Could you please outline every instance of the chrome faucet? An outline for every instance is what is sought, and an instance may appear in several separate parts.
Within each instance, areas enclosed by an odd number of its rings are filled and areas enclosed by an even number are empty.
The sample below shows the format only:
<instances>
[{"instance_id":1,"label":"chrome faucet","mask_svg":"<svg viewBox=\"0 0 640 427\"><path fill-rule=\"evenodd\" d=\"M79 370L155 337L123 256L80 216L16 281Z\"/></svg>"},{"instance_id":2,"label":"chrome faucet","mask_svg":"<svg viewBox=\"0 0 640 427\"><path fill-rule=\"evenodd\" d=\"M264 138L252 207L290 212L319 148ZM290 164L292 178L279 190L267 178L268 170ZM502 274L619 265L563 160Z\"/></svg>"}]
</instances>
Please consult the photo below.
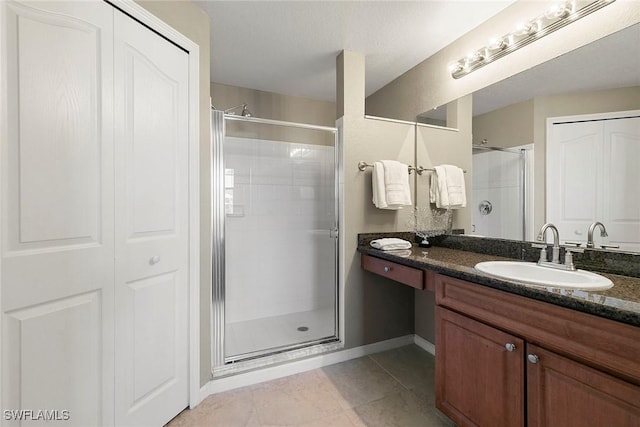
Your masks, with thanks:
<instances>
[{"instance_id":1,"label":"chrome faucet","mask_svg":"<svg viewBox=\"0 0 640 427\"><path fill-rule=\"evenodd\" d=\"M560 250L559 241L559 233L555 225L549 223L545 223L542 227L537 237L537 241L546 242L545 236L547 229L551 229L553 234L552 263L556 264L560 264L559 257ZM542 249L539 263L546 262L546 248Z\"/></svg>"},{"instance_id":2,"label":"chrome faucet","mask_svg":"<svg viewBox=\"0 0 640 427\"><path fill-rule=\"evenodd\" d=\"M608 237L608 234L604 225L600 222L595 222L590 225L590 226L588 230L588 238L586 246L588 248L594 248L594 244L593 235L595 230L599 225L601 229L601 234L600 232L601 237Z\"/></svg>"}]
</instances>

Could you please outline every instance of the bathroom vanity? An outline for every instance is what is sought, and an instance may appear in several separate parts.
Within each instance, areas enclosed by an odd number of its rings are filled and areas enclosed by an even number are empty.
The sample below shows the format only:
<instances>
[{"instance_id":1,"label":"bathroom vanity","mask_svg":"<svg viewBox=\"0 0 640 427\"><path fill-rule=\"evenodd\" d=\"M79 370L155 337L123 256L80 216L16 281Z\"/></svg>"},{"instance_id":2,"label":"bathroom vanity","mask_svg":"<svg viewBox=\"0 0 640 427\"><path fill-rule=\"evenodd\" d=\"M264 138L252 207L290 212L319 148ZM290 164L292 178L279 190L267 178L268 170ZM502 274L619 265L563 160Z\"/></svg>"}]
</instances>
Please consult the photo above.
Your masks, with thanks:
<instances>
[{"instance_id":1,"label":"bathroom vanity","mask_svg":"<svg viewBox=\"0 0 640 427\"><path fill-rule=\"evenodd\" d=\"M495 256L441 247L425 249L414 247L410 256L399 257L361 245L360 249L363 269L413 287L436 292L436 407L460 426L544 426L549 425L574 426L640 426L640 278L605 274L615 284L610 290L593 292L528 286L515 281L496 279L472 268L478 262L509 259Z\"/></svg>"}]
</instances>

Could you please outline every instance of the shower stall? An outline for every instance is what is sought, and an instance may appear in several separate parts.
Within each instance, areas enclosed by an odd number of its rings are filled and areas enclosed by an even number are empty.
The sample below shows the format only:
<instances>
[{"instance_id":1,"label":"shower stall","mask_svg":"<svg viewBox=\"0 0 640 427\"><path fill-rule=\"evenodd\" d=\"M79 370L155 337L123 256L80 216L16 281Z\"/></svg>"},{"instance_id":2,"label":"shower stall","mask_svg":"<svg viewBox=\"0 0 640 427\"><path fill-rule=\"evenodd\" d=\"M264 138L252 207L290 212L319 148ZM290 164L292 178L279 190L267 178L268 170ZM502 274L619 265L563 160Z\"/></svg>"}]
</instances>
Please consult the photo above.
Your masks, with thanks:
<instances>
[{"instance_id":1,"label":"shower stall","mask_svg":"<svg viewBox=\"0 0 640 427\"><path fill-rule=\"evenodd\" d=\"M338 167L337 132L336 128L255 118L249 115L233 115L212 109L212 219L213 286L212 291L212 358L213 372L227 372L242 365L255 366L257 361L270 359L279 361L336 344L338 336Z\"/></svg>"},{"instance_id":2,"label":"shower stall","mask_svg":"<svg viewBox=\"0 0 640 427\"><path fill-rule=\"evenodd\" d=\"M524 240L530 237L528 229L530 216L528 212L531 204L530 199L531 194L529 174L531 169L530 163L533 157L528 148L503 148L474 145L472 151L473 176L472 199L472 234L480 236L517 240Z\"/></svg>"}]
</instances>

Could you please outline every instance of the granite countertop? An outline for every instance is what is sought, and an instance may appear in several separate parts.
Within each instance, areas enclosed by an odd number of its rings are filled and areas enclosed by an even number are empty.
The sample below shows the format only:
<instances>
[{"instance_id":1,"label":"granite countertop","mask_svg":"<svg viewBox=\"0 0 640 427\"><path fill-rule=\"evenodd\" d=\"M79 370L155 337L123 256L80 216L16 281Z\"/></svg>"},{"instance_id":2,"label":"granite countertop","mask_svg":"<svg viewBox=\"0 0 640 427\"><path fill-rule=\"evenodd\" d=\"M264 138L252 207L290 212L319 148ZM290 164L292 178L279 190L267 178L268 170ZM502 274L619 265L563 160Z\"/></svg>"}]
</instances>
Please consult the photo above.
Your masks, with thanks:
<instances>
[{"instance_id":1,"label":"granite countertop","mask_svg":"<svg viewBox=\"0 0 640 427\"><path fill-rule=\"evenodd\" d=\"M413 267L431 270L456 278L561 306L640 327L640 278L604 273L598 273L610 279L615 285L606 291L588 291L526 285L520 282L496 278L474 269L475 264L485 261L514 260L510 258L435 246L428 248L422 248L414 245L409 256L403 257L375 249L367 245L359 245L358 252Z\"/></svg>"}]
</instances>

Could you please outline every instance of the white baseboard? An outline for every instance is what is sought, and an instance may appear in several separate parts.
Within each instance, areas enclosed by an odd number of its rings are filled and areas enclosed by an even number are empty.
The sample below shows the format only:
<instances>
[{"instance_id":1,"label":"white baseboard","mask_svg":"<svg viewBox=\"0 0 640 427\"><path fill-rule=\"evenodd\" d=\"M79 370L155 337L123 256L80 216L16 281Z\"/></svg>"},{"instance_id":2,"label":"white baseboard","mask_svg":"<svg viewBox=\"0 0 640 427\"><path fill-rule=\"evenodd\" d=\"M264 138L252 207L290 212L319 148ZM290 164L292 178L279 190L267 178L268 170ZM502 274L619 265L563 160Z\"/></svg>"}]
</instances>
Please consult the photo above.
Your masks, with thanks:
<instances>
[{"instance_id":1,"label":"white baseboard","mask_svg":"<svg viewBox=\"0 0 640 427\"><path fill-rule=\"evenodd\" d=\"M285 364L264 368L227 377L212 380L200 389L200 402L210 395L279 378L323 367L372 354L416 343L414 334L353 348L315 356L307 359L289 362Z\"/></svg>"},{"instance_id":2,"label":"white baseboard","mask_svg":"<svg viewBox=\"0 0 640 427\"><path fill-rule=\"evenodd\" d=\"M414 344L415 344L423 349L429 353L435 356L435 345L432 343L426 340L418 335L414 335Z\"/></svg>"}]
</instances>

